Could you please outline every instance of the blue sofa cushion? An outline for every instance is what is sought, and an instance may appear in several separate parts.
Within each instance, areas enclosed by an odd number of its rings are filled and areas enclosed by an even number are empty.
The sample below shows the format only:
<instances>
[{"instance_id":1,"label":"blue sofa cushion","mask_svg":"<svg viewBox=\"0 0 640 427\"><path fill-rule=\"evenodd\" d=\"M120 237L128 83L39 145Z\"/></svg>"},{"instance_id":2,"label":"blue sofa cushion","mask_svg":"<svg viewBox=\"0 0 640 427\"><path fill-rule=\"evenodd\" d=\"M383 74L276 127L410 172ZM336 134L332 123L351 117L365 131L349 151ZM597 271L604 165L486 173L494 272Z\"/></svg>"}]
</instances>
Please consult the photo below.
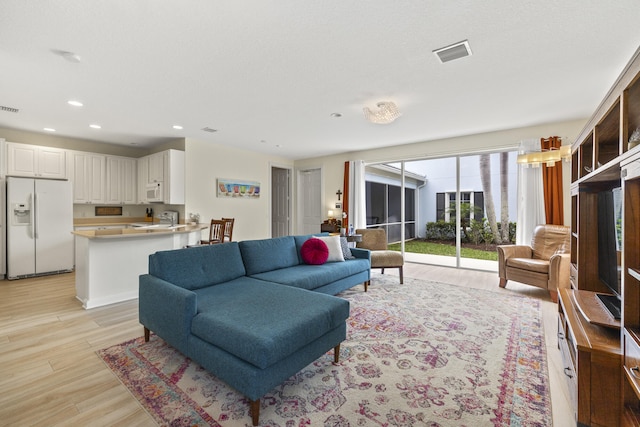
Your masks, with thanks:
<instances>
[{"instance_id":1,"label":"blue sofa cushion","mask_svg":"<svg viewBox=\"0 0 640 427\"><path fill-rule=\"evenodd\" d=\"M266 368L290 355L346 321L349 315L349 301L336 297L318 293L312 293L298 288L270 283L266 284L252 278L240 278L220 285L195 291L197 298L198 313L193 319L191 330L194 335L262 369Z\"/></svg>"},{"instance_id":2,"label":"blue sofa cushion","mask_svg":"<svg viewBox=\"0 0 640 427\"><path fill-rule=\"evenodd\" d=\"M327 263L320 265L310 265L302 264L295 266L272 271L264 272L250 276L254 278L308 290L312 290L339 280L370 269L370 262L366 259L351 259L343 262Z\"/></svg>"},{"instance_id":3,"label":"blue sofa cushion","mask_svg":"<svg viewBox=\"0 0 640 427\"><path fill-rule=\"evenodd\" d=\"M289 267L300 263L293 236L284 236L276 238L256 240L240 241L239 245L247 275L250 275L281 268Z\"/></svg>"},{"instance_id":4,"label":"blue sofa cushion","mask_svg":"<svg viewBox=\"0 0 640 427\"><path fill-rule=\"evenodd\" d=\"M205 245L183 249L160 251L149 256L149 274L186 289L193 290L229 281L246 274L239 248L238 242L231 242L223 244Z\"/></svg>"}]
</instances>

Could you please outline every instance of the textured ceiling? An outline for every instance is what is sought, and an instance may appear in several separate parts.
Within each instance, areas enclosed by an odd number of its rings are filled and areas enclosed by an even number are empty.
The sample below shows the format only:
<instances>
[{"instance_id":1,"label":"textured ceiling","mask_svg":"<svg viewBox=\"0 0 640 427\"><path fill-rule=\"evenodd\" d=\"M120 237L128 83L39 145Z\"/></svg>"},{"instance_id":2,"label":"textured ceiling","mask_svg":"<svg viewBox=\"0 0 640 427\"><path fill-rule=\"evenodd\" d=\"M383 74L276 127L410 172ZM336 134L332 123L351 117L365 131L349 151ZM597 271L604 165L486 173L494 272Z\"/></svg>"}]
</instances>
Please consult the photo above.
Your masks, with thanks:
<instances>
[{"instance_id":1,"label":"textured ceiling","mask_svg":"<svg viewBox=\"0 0 640 427\"><path fill-rule=\"evenodd\" d=\"M183 136L296 159L589 117L640 44L640 5L637 0L543 0L535 1L491 0L319 1L228 1L110 0L44 1L0 0L0 105L20 109L18 113L0 111L0 127L42 132L44 127L56 128L56 135L144 147ZM391 125L374 125L363 120L362 108L383 101L395 101L403 115ZM441 65L432 50L468 39L474 55ZM73 52L81 58L78 64L64 59L56 51ZM66 104L71 98L85 103L80 109ZM204 126L219 130L214 133L203 132ZM91 123L101 124L101 130L88 128Z\"/></svg>"}]
</instances>

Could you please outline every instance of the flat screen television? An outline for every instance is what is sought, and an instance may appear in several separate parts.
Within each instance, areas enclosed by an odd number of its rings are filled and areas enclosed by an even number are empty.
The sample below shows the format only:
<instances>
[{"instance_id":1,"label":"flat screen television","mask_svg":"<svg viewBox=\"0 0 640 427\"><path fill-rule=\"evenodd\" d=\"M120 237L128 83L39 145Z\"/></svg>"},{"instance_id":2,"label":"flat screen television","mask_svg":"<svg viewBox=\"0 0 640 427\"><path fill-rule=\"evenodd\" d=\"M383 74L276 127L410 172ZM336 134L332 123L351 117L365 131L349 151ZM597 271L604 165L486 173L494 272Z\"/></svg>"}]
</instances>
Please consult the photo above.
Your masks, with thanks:
<instances>
[{"instance_id":1,"label":"flat screen television","mask_svg":"<svg viewBox=\"0 0 640 427\"><path fill-rule=\"evenodd\" d=\"M621 233L622 205L621 189L620 187L598 193L598 207L597 211L598 219L598 273L599 279L610 291L612 295L597 294L598 298L615 319L620 319L620 309L621 305L620 301L621 289L619 258L618 254L622 245Z\"/></svg>"}]
</instances>

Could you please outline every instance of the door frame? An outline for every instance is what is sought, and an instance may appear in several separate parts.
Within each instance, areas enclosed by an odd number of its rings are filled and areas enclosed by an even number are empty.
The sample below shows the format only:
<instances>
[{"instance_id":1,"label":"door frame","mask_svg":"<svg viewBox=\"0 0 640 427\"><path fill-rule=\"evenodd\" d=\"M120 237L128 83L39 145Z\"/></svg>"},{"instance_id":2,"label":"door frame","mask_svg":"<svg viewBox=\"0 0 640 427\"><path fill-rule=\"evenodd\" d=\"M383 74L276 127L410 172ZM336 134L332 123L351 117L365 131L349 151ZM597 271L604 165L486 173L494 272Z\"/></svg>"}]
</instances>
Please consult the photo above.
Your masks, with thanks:
<instances>
[{"instance_id":1,"label":"door frame","mask_svg":"<svg viewBox=\"0 0 640 427\"><path fill-rule=\"evenodd\" d=\"M304 199L300 195L303 190L300 185L301 180L300 178L302 173L306 171L315 170L319 170L320 188L320 204L321 208L319 214L320 219L324 218L322 206L323 208L325 205L325 195L324 174L324 170L323 166L320 165L316 166L310 166L296 170L296 196L298 196L296 200L296 210L297 214L295 224L296 222L296 233L303 229L304 224L302 222L303 214L302 216L303 208L300 202ZM320 221L318 224L318 229L320 229Z\"/></svg>"},{"instance_id":2,"label":"door frame","mask_svg":"<svg viewBox=\"0 0 640 427\"><path fill-rule=\"evenodd\" d=\"M288 211L288 217L287 226L288 234L291 235L293 231L293 205L295 196L294 187L294 168L290 165L286 165L270 162L269 165L270 186L272 185L273 179L274 169L286 169L289 173L288 185L289 189L289 197L287 209ZM273 236L273 221L272 212L275 192L273 188L271 188L271 196L269 200L269 223L270 235Z\"/></svg>"}]
</instances>

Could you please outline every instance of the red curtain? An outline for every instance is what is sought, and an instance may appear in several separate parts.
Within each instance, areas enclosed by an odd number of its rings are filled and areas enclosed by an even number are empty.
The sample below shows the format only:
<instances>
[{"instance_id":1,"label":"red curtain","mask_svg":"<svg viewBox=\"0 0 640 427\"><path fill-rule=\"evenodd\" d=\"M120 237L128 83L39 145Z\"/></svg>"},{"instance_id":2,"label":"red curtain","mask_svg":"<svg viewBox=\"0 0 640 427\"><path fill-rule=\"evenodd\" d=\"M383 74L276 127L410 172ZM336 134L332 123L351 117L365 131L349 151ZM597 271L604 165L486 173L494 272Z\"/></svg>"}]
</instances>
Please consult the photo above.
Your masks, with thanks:
<instances>
[{"instance_id":1,"label":"red curtain","mask_svg":"<svg viewBox=\"0 0 640 427\"><path fill-rule=\"evenodd\" d=\"M562 161L558 161L552 166L542 165L544 196L546 219L547 224L564 225L562 176ZM541 151L559 150L561 145L561 138L554 136L547 138L541 138Z\"/></svg>"}]
</instances>

